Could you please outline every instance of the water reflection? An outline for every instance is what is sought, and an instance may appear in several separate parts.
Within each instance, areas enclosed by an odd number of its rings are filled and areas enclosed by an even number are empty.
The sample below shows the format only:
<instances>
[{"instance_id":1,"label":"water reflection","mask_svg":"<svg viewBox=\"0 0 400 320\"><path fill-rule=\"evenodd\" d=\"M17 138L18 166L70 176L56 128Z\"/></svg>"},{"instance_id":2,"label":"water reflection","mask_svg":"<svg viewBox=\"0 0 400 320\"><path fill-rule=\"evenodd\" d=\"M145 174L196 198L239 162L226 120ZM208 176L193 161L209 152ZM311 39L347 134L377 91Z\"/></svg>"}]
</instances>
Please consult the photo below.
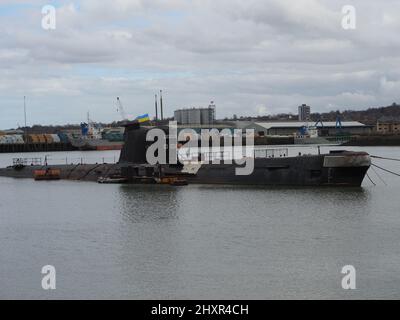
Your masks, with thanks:
<instances>
[{"instance_id":1,"label":"water reflection","mask_svg":"<svg viewBox=\"0 0 400 320\"><path fill-rule=\"evenodd\" d=\"M180 219L181 189L176 187L156 185L125 185L118 188L119 205L119 216L120 216L118 237L119 241L118 265L122 269L119 273L121 283L119 287L125 290L119 294L127 298L151 299L159 294L160 287L168 287L170 292L176 292L185 281L177 270L185 261L183 245ZM169 299L169 295L164 293L160 298Z\"/></svg>"},{"instance_id":2,"label":"water reflection","mask_svg":"<svg viewBox=\"0 0 400 320\"><path fill-rule=\"evenodd\" d=\"M124 185L119 188L119 198L120 212L123 218L128 222L134 223L145 222L154 222L166 220L173 220L178 218L177 211L180 204L179 196L180 188L168 186L152 185Z\"/></svg>"},{"instance_id":3,"label":"water reflection","mask_svg":"<svg viewBox=\"0 0 400 320\"><path fill-rule=\"evenodd\" d=\"M252 212L258 212L261 216L273 212L282 215L282 211L286 211L295 213L305 211L309 212L309 216L326 217L334 219L356 219L367 215L374 210L372 205L374 194L376 196L375 187L361 188L299 188L277 187L247 186L229 186L199 185L201 186L190 186L196 189L195 191L204 203L203 207L207 207L209 203L213 203L213 210L223 207L232 211L240 210L251 216Z\"/></svg>"}]
</instances>

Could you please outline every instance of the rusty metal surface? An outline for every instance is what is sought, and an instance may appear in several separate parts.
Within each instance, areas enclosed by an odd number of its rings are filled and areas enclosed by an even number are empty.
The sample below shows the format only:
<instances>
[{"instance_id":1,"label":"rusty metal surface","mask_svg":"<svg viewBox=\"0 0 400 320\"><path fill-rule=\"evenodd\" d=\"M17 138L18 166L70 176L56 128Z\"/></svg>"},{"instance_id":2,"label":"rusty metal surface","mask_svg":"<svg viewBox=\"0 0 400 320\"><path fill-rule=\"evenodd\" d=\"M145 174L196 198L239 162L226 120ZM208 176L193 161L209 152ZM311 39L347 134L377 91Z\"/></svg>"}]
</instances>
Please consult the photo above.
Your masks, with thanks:
<instances>
[{"instance_id":1,"label":"rusty metal surface","mask_svg":"<svg viewBox=\"0 0 400 320\"><path fill-rule=\"evenodd\" d=\"M369 154L365 153L345 153L342 155L329 155L325 156L323 166L326 168L351 167L370 167L371 163L371 158Z\"/></svg>"}]
</instances>

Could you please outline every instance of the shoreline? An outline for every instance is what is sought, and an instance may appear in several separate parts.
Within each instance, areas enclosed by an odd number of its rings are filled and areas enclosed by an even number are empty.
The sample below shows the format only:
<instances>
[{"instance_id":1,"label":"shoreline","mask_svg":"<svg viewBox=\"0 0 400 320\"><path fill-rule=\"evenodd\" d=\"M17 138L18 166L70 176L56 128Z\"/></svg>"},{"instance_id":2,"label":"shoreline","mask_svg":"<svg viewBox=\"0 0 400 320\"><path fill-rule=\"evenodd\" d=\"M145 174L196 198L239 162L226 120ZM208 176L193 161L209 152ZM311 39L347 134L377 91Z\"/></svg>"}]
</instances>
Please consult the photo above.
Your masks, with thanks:
<instances>
[{"instance_id":1,"label":"shoreline","mask_svg":"<svg viewBox=\"0 0 400 320\"><path fill-rule=\"evenodd\" d=\"M342 146L378 146L376 147L383 146L400 146L400 135L371 135L367 136L358 136L354 137L349 141L345 143L342 144Z\"/></svg>"}]
</instances>

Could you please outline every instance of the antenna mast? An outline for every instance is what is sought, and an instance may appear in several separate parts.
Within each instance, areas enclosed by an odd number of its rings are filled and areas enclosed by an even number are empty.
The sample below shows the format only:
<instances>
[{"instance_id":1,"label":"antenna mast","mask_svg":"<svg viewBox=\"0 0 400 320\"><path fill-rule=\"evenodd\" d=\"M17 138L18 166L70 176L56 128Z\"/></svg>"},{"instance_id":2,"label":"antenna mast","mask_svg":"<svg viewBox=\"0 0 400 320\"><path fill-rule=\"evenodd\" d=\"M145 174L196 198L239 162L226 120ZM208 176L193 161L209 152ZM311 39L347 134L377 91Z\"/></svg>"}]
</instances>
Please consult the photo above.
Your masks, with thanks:
<instances>
[{"instance_id":1,"label":"antenna mast","mask_svg":"<svg viewBox=\"0 0 400 320\"><path fill-rule=\"evenodd\" d=\"M162 90L160 90L160 100L161 114L161 120L164 120L163 113L163 101L162 94Z\"/></svg>"},{"instance_id":2,"label":"antenna mast","mask_svg":"<svg viewBox=\"0 0 400 320\"><path fill-rule=\"evenodd\" d=\"M155 108L156 116L155 120L157 121L158 119L158 97L156 93L155 95Z\"/></svg>"},{"instance_id":3,"label":"antenna mast","mask_svg":"<svg viewBox=\"0 0 400 320\"><path fill-rule=\"evenodd\" d=\"M25 137L24 141L26 145L27 143L27 120L26 103L26 96L24 96L24 131Z\"/></svg>"}]
</instances>

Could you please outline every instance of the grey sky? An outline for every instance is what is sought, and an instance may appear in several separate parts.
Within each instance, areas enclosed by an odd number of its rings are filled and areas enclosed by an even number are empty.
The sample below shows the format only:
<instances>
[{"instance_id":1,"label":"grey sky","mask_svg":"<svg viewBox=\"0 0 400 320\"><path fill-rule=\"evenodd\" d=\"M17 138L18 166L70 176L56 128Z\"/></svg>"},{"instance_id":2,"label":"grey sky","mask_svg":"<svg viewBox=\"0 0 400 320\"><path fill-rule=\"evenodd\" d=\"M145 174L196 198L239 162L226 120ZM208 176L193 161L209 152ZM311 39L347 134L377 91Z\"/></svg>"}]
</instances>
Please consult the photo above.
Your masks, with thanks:
<instances>
[{"instance_id":1,"label":"grey sky","mask_svg":"<svg viewBox=\"0 0 400 320\"><path fill-rule=\"evenodd\" d=\"M2 1L0 3L0 111L0 128L9 128L23 123L23 96L27 95L29 123L55 124L76 123L84 120L88 110L94 120L107 122L120 119L115 106L116 97L120 96L127 113L134 117L146 113L154 114L154 95L159 88L164 90L167 115L171 115L175 108L207 105L212 99L216 102L218 116L271 114L281 112L296 112L298 104L307 103L316 111L351 108L356 109L390 104L398 99L400 88L400 72L398 52L400 52L400 1L381 1L253 0L115 0L111 2L92 0L70 1ZM57 29L49 32L41 28L41 7L46 4L54 4L57 8ZM357 12L357 30L344 30L341 25L343 5L354 5Z\"/></svg>"}]
</instances>

